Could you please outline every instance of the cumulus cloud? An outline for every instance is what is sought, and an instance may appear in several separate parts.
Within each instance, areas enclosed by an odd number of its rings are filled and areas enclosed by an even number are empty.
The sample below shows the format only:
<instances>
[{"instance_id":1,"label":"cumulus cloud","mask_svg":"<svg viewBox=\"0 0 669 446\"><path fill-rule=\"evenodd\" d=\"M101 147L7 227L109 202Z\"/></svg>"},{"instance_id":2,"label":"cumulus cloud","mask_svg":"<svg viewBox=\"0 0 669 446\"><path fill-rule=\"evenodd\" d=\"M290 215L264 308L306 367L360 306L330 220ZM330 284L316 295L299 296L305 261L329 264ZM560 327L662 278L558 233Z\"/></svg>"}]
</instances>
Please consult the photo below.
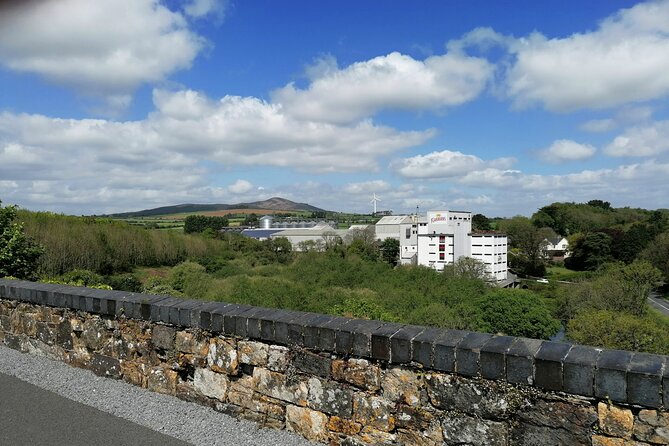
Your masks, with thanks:
<instances>
[{"instance_id":1,"label":"cumulus cloud","mask_svg":"<svg viewBox=\"0 0 669 446\"><path fill-rule=\"evenodd\" d=\"M221 0L192 0L183 7L185 13L190 17L200 19L205 17L212 16L217 20L223 20L225 14L225 10L227 6L227 1Z\"/></svg>"},{"instance_id":2,"label":"cumulus cloud","mask_svg":"<svg viewBox=\"0 0 669 446\"><path fill-rule=\"evenodd\" d=\"M539 103L550 111L565 112L581 109L599 109L666 96L669 92L669 76L661 75L669 70L669 0L641 3L629 9L624 9L601 22L598 28L591 32L574 34L565 38L549 38L537 32L510 45L509 49L517 58L508 72L505 81L507 92L517 106L523 107Z\"/></svg>"},{"instance_id":3,"label":"cumulus cloud","mask_svg":"<svg viewBox=\"0 0 669 446\"><path fill-rule=\"evenodd\" d=\"M652 108L648 106L639 106L637 107L624 107L618 111L614 117L605 119L596 119L585 122L580 127L582 130L594 133L601 133L611 131L621 126L622 126L649 120L652 116L653 112Z\"/></svg>"},{"instance_id":4,"label":"cumulus cloud","mask_svg":"<svg viewBox=\"0 0 669 446\"><path fill-rule=\"evenodd\" d=\"M383 180L373 180L364 182L350 183L346 184L343 188L344 192L357 195L360 194L367 194L367 195L378 192L383 192L392 188L389 183Z\"/></svg>"},{"instance_id":5,"label":"cumulus cloud","mask_svg":"<svg viewBox=\"0 0 669 446\"><path fill-rule=\"evenodd\" d=\"M155 110L142 120L121 122L99 119L61 119L39 115L0 113L0 179L21 183L22 195L29 202L57 207L65 202L87 203L98 208L108 205L127 210L134 203L167 199L171 202L251 193L254 186L246 180L239 180L225 188L209 188L206 184L206 174L236 166L279 166L314 172L374 171L379 157L423 143L432 135L432 131L403 132L366 121L345 125L298 120L286 115L281 107L252 97L227 96L217 100L188 90L174 92L154 91ZM33 194L34 181L50 181L50 202L43 192Z\"/></svg>"},{"instance_id":6,"label":"cumulus cloud","mask_svg":"<svg viewBox=\"0 0 669 446\"><path fill-rule=\"evenodd\" d=\"M554 163L559 163L571 161L578 161L587 159L591 157L595 154L597 149L591 145L578 143L574 141L562 139L555 141L547 148L539 152L540 157L549 162Z\"/></svg>"},{"instance_id":7,"label":"cumulus cloud","mask_svg":"<svg viewBox=\"0 0 669 446\"><path fill-rule=\"evenodd\" d=\"M626 156L638 157L649 156L655 156L669 151L669 120L655 122L649 125L632 127L626 130L605 147L604 151L607 155L619 157Z\"/></svg>"},{"instance_id":8,"label":"cumulus cloud","mask_svg":"<svg viewBox=\"0 0 669 446\"><path fill-rule=\"evenodd\" d=\"M305 89L298 88L292 83L271 93L273 102L281 104L292 117L338 123L352 122L385 109L406 109L410 110L435 109L460 105L473 99L481 93L493 72L493 66L484 59L465 55L459 52L450 52L443 55L429 57L422 61L400 53L394 52L387 55L356 63L344 68L338 68L335 59L329 56L319 59L314 66L306 69L311 82Z\"/></svg>"},{"instance_id":9,"label":"cumulus cloud","mask_svg":"<svg viewBox=\"0 0 669 446\"><path fill-rule=\"evenodd\" d=\"M239 195L247 193L254 190L254 186L248 181L241 179L239 179L229 186L228 185L228 189L231 193Z\"/></svg>"},{"instance_id":10,"label":"cumulus cloud","mask_svg":"<svg viewBox=\"0 0 669 446\"><path fill-rule=\"evenodd\" d=\"M445 151L434 152L424 155L417 155L413 157L396 160L390 165L401 175L408 178L454 178L464 176L470 172L484 169L488 166L493 166L502 168L511 166L516 160L512 158L502 158L486 161L476 156L467 154L457 151L443 150Z\"/></svg>"},{"instance_id":11,"label":"cumulus cloud","mask_svg":"<svg viewBox=\"0 0 669 446\"><path fill-rule=\"evenodd\" d=\"M11 70L39 74L50 81L70 87L84 94L104 99L109 107L121 110L130 103L133 91L142 84L160 81L174 71L190 67L193 60L205 45L204 39L191 31L184 16L165 7L157 0L46 0L25 2L22 6L4 10L0 17L0 64ZM205 1L195 1L186 6L194 11L204 11Z\"/></svg>"}]
</instances>

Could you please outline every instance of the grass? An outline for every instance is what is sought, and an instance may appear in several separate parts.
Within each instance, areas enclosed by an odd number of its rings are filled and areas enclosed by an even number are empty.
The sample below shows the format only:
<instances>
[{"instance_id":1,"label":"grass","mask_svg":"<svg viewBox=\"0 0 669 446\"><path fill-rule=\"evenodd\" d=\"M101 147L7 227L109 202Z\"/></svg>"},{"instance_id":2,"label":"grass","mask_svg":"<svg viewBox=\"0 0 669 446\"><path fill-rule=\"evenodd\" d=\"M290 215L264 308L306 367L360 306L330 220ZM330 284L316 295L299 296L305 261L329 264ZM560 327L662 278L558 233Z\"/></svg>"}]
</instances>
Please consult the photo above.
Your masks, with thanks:
<instances>
[{"instance_id":1,"label":"grass","mask_svg":"<svg viewBox=\"0 0 669 446\"><path fill-rule=\"evenodd\" d=\"M546 276L550 280L571 281L588 278L592 273L585 271L576 271L570 270L564 267L558 266L548 266Z\"/></svg>"}]
</instances>

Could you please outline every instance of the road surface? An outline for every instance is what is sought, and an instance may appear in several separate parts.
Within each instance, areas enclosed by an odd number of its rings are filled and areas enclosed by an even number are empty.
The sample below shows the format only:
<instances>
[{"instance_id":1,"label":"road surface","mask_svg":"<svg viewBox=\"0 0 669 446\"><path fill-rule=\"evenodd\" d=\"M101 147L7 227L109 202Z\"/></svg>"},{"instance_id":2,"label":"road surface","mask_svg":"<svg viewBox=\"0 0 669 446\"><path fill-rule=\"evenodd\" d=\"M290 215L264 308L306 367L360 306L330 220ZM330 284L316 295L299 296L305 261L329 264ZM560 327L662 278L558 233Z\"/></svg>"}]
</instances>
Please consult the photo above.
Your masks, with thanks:
<instances>
[{"instance_id":1,"label":"road surface","mask_svg":"<svg viewBox=\"0 0 669 446\"><path fill-rule=\"evenodd\" d=\"M666 316L669 317L669 301L662 298L659 294L655 293L651 293L648 298L649 304L651 307L659 311Z\"/></svg>"},{"instance_id":2,"label":"road surface","mask_svg":"<svg viewBox=\"0 0 669 446\"><path fill-rule=\"evenodd\" d=\"M97 445L101 446L124 445L178 446L185 446L189 444L123 419L68 399L0 372L0 444L19 446L24 445L61 445L80 446Z\"/></svg>"}]
</instances>

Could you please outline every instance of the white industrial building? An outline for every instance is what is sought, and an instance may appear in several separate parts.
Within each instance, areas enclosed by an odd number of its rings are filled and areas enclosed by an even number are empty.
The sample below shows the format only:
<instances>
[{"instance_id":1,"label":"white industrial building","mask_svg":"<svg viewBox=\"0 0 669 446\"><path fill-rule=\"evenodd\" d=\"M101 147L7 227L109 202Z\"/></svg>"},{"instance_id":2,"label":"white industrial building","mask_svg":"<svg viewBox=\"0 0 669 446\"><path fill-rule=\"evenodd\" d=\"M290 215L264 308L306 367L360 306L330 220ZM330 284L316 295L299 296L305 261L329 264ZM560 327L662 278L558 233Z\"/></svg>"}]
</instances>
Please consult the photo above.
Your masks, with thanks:
<instances>
[{"instance_id":1,"label":"white industrial building","mask_svg":"<svg viewBox=\"0 0 669 446\"><path fill-rule=\"evenodd\" d=\"M399 239L400 235L400 229L401 225L414 222L412 216L402 215L397 216L386 216L380 219L375 225L375 236L377 240L382 241L388 238Z\"/></svg>"},{"instance_id":2,"label":"white industrial building","mask_svg":"<svg viewBox=\"0 0 669 446\"><path fill-rule=\"evenodd\" d=\"M399 233L400 245L400 264L417 264L431 267L439 271L443 270L446 265L454 262L461 257L471 257L481 261L486 265L489 275L496 281L502 281L507 279L507 235L492 232L480 233L472 233L471 212L453 211L432 211L427 213L427 218L415 219L415 221L401 224Z\"/></svg>"}]
</instances>

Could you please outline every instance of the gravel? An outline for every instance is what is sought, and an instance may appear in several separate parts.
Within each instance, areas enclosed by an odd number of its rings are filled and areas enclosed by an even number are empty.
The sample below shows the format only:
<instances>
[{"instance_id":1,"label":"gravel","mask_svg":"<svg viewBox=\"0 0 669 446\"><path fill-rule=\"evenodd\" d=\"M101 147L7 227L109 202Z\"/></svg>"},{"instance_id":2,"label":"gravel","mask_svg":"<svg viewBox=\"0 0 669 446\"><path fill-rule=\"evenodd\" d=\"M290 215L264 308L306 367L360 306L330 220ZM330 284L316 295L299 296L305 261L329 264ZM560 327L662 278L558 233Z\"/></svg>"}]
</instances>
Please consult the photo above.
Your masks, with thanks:
<instances>
[{"instance_id":1,"label":"gravel","mask_svg":"<svg viewBox=\"0 0 669 446\"><path fill-rule=\"evenodd\" d=\"M87 370L78 369L61 362L38 356L24 354L0 345L0 372L7 374L62 396L162 433L194 445L272 445L283 446L314 445L303 438L289 432L258 428L256 424L245 420L239 420L206 407L180 400L175 397L155 393L129 384L122 381L99 377Z\"/></svg>"}]
</instances>

